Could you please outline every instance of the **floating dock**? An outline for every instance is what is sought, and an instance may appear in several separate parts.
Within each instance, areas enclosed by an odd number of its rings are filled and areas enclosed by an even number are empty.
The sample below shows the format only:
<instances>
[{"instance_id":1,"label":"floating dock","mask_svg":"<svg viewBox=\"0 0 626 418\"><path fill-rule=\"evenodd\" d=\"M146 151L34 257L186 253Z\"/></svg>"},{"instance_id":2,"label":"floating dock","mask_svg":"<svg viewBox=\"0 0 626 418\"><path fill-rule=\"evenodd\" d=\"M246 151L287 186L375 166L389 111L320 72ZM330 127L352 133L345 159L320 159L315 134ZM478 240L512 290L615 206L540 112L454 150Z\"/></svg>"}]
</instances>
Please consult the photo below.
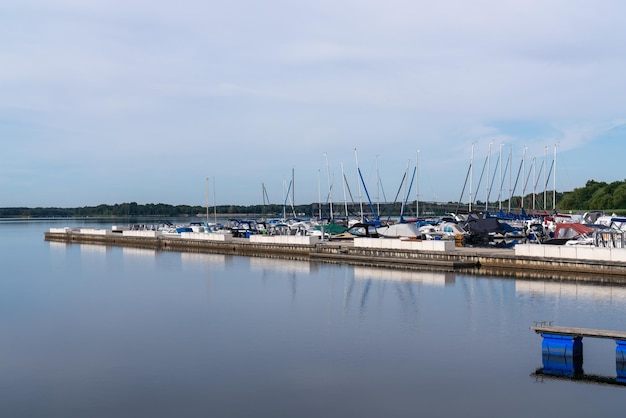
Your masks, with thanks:
<instances>
[{"instance_id":1,"label":"floating dock","mask_svg":"<svg viewBox=\"0 0 626 418\"><path fill-rule=\"evenodd\" d=\"M616 342L615 356L616 366L616 374L615 383L626 384L626 332L621 331L555 326L543 323L529 328L542 336L542 356L543 368L536 372L540 374L576 378L584 375L583 368L583 338L592 338L611 339Z\"/></svg>"},{"instance_id":2,"label":"floating dock","mask_svg":"<svg viewBox=\"0 0 626 418\"><path fill-rule=\"evenodd\" d=\"M44 240L74 244L86 243L113 246L148 248L164 251L200 252L313 261L364 266L416 270L429 270L543 280L561 280L610 284L626 284L626 261L620 261L551 257L531 255L521 255L513 249L457 247L453 241L440 244L427 241L357 238L353 241L324 241L310 237L280 237L236 238L207 233L169 235L146 230L144 234L131 234L108 230L60 228L54 228L45 233ZM626 249L618 249L625 254Z\"/></svg>"}]
</instances>

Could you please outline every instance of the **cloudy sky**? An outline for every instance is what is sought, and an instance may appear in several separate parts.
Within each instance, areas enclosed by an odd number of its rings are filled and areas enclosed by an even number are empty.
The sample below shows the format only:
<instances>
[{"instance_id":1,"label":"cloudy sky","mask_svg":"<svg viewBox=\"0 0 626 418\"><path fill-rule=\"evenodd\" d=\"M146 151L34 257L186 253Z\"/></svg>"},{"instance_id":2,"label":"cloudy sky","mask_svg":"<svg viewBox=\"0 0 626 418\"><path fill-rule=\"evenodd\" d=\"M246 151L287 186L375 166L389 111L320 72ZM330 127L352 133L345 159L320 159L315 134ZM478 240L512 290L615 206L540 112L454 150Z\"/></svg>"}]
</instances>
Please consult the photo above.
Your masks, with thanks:
<instances>
[{"instance_id":1,"label":"cloudy sky","mask_svg":"<svg viewBox=\"0 0 626 418\"><path fill-rule=\"evenodd\" d=\"M528 177L526 191L541 190L557 149L556 182L559 192L583 186L588 179L609 182L626 179L624 156L626 149L626 3L621 1L533 0L518 2L495 0L376 0L256 1L157 0L20 0L0 6L0 133L3 157L0 166L0 206L79 206L128 202L205 205L208 180L210 204L261 204L263 184L272 203L282 203L293 174L296 204L328 200L330 182L333 202L344 201L344 175L354 199L358 201L357 162L372 198L405 199L457 201L461 196L474 149L473 192L483 201L487 194L487 177L495 178L490 197L497 200L500 167L516 176L522 167L517 194ZM407 171L409 179L417 162L417 179L410 192L400 182ZM484 165L492 170L478 187ZM469 181L462 200L468 201Z\"/></svg>"}]
</instances>

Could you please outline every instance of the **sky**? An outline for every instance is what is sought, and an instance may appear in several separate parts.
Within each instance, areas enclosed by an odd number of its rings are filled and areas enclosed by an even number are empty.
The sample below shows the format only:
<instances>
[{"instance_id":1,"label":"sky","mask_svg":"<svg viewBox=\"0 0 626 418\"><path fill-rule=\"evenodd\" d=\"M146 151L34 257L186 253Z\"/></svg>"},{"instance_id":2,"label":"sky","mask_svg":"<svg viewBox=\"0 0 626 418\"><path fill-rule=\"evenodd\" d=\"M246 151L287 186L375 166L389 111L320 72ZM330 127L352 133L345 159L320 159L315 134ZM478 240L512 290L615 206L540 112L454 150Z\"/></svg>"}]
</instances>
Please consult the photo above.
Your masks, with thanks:
<instances>
[{"instance_id":1,"label":"sky","mask_svg":"<svg viewBox=\"0 0 626 418\"><path fill-rule=\"evenodd\" d=\"M71 207L130 202L201 205L248 205L270 203L342 202L369 199L381 201L443 201L496 200L520 177L515 193L550 190L570 191L590 181L625 181L624 158L626 127L626 3L618 0L529 0L522 2L495 0L357 0L233 0L226 2L191 0L168 1L156 0L22 0L0 3L0 207Z\"/></svg>"}]
</instances>

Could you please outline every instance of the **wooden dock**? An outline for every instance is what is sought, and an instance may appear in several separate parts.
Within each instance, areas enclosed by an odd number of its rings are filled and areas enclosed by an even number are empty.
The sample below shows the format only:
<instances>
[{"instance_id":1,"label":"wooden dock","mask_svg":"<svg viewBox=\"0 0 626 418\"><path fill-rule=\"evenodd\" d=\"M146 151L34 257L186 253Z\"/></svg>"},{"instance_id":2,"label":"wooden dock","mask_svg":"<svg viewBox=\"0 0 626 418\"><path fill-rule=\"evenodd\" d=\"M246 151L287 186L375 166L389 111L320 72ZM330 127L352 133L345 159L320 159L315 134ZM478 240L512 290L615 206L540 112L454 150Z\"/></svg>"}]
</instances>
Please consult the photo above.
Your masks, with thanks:
<instances>
[{"instance_id":1,"label":"wooden dock","mask_svg":"<svg viewBox=\"0 0 626 418\"><path fill-rule=\"evenodd\" d=\"M530 326L530 329L539 334L544 334L559 335L575 337L589 337L606 339L621 340L626 341L626 331L620 331L596 329L568 327L545 325Z\"/></svg>"},{"instance_id":2,"label":"wooden dock","mask_svg":"<svg viewBox=\"0 0 626 418\"><path fill-rule=\"evenodd\" d=\"M538 374L572 378L577 379L585 375L582 368L583 362L583 338L590 338L613 339L616 344L615 352L616 372L616 377L606 381L621 385L626 383L626 331L554 326L550 324L540 323L529 328L542 336L542 356L543 368L537 370Z\"/></svg>"}]
</instances>

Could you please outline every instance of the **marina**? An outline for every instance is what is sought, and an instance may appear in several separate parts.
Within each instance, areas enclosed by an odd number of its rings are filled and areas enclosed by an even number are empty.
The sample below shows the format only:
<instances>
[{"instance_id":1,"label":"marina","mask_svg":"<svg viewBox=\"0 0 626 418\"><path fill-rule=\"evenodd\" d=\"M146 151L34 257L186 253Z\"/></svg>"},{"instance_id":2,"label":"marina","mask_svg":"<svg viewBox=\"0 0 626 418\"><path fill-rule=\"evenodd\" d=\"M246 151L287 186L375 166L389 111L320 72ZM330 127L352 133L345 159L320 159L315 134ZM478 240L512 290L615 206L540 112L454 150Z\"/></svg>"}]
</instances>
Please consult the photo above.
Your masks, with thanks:
<instances>
[{"instance_id":1,"label":"marina","mask_svg":"<svg viewBox=\"0 0 626 418\"><path fill-rule=\"evenodd\" d=\"M415 270L453 271L462 273L521 278L585 281L600 283L626 283L626 248L577 248L554 246L531 244L522 244L512 248L486 248L457 246L454 241L425 241L384 238L357 238L351 241L327 241L314 237L251 236L247 238L235 238L229 235L200 233L160 234L155 231L118 231L88 228L54 228L44 234L47 241L147 248L164 251L200 252L316 261L375 267Z\"/></svg>"}]
</instances>

